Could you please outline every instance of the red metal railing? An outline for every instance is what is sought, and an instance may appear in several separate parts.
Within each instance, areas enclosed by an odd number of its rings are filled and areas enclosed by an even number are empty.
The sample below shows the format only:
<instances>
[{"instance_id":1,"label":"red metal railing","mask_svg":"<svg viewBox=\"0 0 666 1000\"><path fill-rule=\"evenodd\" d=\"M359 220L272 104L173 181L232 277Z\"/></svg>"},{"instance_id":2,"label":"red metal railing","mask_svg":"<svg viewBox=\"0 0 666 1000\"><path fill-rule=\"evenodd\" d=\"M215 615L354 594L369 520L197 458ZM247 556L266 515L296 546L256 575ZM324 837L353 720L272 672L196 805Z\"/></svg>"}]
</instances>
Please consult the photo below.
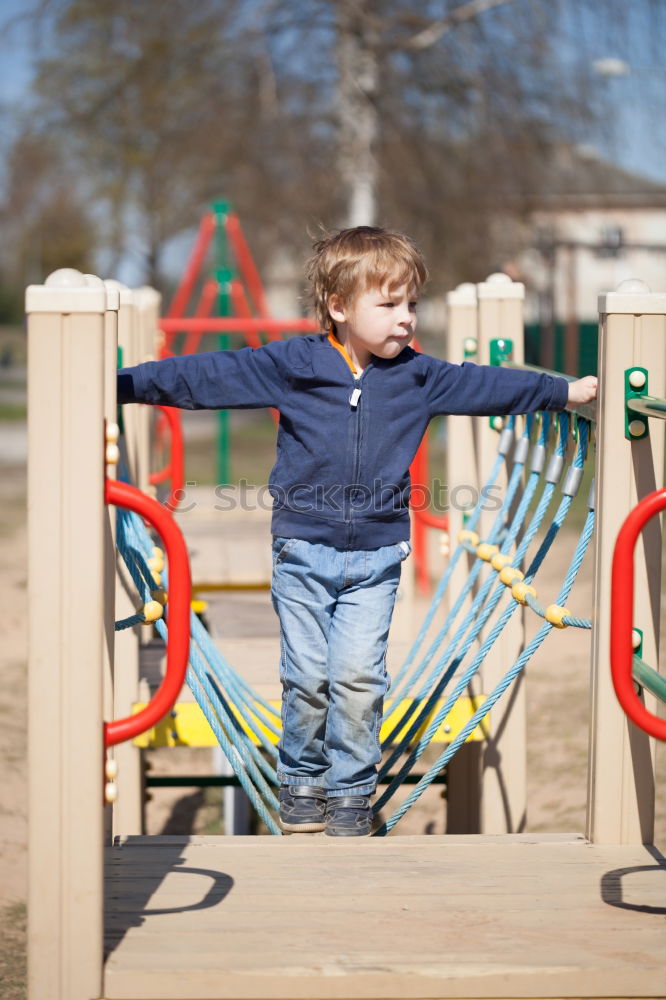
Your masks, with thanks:
<instances>
[{"instance_id":1,"label":"red metal railing","mask_svg":"<svg viewBox=\"0 0 666 1000\"><path fill-rule=\"evenodd\" d=\"M228 333L245 334L255 331L269 334L275 331L306 333L319 332L319 326L314 321L303 318L289 319L266 318L257 316L248 318L228 317L218 317L202 318L198 317L164 318L159 319L159 327L167 334L182 332L213 333Z\"/></svg>"},{"instance_id":2,"label":"red metal railing","mask_svg":"<svg viewBox=\"0 0 666 1000\"><path fill-rule=\"evenodd\" d=\"M165 467L149 476L149 482L153 485L157 485L170 478L171 484L170 493L168 503L171 510L175 510L180 502L184 485L185 460L183 435L180 412L172 407L156 406L155 408L160 411L169 428L170 432L169 461Z\"/></svg>"},{"instance_id":3,"label":"red metal railing","mask_svg":"<svg viewBox=\"0 0 666 1000\"><path fill-rule=\"evenodd\" d=\"M219 293L219 286L215 279L210 278L205 281L202 289L199 301L194 314L196 318L204 318L210 316ZM184 355L197 353L202 336L202 332L188 332L180 354Z\"/></svg>"},{"instance_id":4,"label":"red metal railing","mask_svg":"<svg viewBox=\"0 0 666 1000\"><path fill-rule=\"evenodd\" d=\"M107 479L105 485L105 503L132 510L153 525L164 542L169 567L169 599L167 609L168 634L165 675L159 689L146 707L136 714L104 724L104 741L107 748L131 739L155 725L170 711L178 696L185 680L189 655L191 582L187 549L182 535L171 515L164 507L131 485Z\"/></svg>"},{"instance_id":5,"label":"red metal railing","mask_svg":"<svg viewBox=\"0 0 666 1000\"><path fill-rule=\"evenodd\" d=\"M430 496L429 461L428 432L427 428L410 468L412 498L410 505L414 516L413 523L412 542L417 588L422 593L427 593L430 588L427 554L427 527L447 533L449 529L449 520L447 516L436 516L422 506L422 500ZM413 348L420 352L421 348L415 337L412 343ZM418 498L418 492L422 492L422 498Z\"/></svg>"},{"instance_id":6,"label":"red metal railing","mask_svg":"<svg viewBox=\"0 0 666 1000\"><path fill-rule=\"evenodd\" d=\"M651 736L666 742L666 720L661 720L647 710L636 693L632 677L633 646L632 642L634 589L634 550L638 536L647 522L666 508L666 488L645 496L630 513L620 529L615 545L612 564L611 595L611 623L610 646L611 672L615 692L624 711L635 724Z\"/></svg>"},{"instance_id":7,"label":"red metal railing","mask_svg":"<svg viewBox=\"0 0 666 1000\"><path fill-rule=\"evenodd\" d=\"M195 245L189 259L184 273L167 314L171 317L183 316L188 302L202 269L205 258L215 231L216 222L213 213L208 213L202 217Z\"/></svg>"},{"instance_id":8,"label":"red metal railing","mask_svg":"<svg viewBox=\"0 0 666 1000\"><path fill-rule=\"evenodd\" d=\"M261 316L269 316L270 312L262 281L242 230L238 216L234 213L230 213L226 220L226 235L233 252L241 277L248 290L257 314Z\"/></svg>"}]
</instances>

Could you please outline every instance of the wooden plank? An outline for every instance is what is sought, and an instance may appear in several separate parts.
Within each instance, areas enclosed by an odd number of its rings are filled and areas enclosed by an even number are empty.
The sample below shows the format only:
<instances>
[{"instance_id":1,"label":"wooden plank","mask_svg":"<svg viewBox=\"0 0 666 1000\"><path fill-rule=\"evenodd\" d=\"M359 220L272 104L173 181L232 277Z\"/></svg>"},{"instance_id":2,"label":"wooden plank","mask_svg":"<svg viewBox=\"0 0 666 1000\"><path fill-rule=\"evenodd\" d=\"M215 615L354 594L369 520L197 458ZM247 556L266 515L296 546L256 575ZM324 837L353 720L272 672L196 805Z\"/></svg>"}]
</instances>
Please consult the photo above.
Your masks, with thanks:
<instances>
[{"instance_id":1,"label":"wooden plank","mask_svg":"<svg viewBox=\"0 0 666 1000\"><path fill-rule=\"evenodd\" d=\"M351 842L324 837L244 838L132 838L108 852L107 960L104 991L108 1000L154 1000L244 998L359 998L623 996L658 996L666 980L666 861L640 846L593 847L578 836L428 837L372 838Z\"/></svg>"}]
</instances>

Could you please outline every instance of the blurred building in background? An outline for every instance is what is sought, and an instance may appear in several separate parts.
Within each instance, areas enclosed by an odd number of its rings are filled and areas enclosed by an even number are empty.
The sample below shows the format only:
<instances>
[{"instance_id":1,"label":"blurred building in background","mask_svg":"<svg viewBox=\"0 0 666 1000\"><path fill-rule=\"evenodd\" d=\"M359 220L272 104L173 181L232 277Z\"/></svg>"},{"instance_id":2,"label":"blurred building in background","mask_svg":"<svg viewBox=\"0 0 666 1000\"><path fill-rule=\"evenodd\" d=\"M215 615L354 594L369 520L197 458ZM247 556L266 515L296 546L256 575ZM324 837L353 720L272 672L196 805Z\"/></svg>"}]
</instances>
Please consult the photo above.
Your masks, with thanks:
<instances>
[{"instance_id":1,"label":"blurred building in background","mask_svg":"<svg viewBox=\"0 0 666 1000\"><path fill-rule=\"evenodd\" d=\"M597 296L602 292L613 290L623 279L640 278L654 291L666 290L666 188L602 161L580 148L565 147L554 157L542 178L542 188L530 197L528 210L520 224L509 223L511 229L518 224L525 249L514 255L505 268L526 283L526 349L530 362L572 374L596 372L597 336Z\"/></svg>"}]
</instances>

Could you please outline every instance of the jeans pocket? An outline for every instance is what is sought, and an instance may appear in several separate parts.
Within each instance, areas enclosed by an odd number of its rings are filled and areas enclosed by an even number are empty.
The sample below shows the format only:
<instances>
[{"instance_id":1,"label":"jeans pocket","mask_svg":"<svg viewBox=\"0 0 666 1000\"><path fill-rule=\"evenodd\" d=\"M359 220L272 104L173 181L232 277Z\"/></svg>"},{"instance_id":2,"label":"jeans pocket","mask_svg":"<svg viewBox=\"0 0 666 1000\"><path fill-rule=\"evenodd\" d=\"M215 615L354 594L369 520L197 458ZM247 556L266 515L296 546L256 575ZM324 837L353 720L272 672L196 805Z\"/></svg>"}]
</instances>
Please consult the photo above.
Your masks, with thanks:
<instances>
[{"instance_id":1,"label":"jeans pocket","mask_svg":"<svg viewBox=\"0 0 666 1000\"><path fill-rule=\"evenodd\" d=\"M272 550L274 563L282 561L297 539L278 536L274 536L272 544Z\"/></svg>"},{"instance_id":2,"label":"jeans pocket","mask_svg":"<svg viewBox=\"0 0 666 1000\"><path fill-rule=\"evenodd\" d=\"M401 541L396 547L399 553L400 561L404 561L411 553L412 549L411 545L409 541Z\"/></svg>"}]
</instances>

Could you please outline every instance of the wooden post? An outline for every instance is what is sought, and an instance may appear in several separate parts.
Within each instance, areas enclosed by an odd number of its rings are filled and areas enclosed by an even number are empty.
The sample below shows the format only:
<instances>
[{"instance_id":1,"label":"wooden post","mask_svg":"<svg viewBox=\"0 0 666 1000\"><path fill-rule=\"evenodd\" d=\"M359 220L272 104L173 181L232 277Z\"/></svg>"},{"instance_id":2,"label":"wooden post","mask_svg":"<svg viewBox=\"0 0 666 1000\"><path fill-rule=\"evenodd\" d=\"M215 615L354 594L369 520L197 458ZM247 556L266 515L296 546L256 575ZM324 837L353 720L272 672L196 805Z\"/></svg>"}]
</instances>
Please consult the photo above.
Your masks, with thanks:
<instances>
[{"instance_id":1,"label":"wooden post","mask_svg":"<svg viewBox=\"0 0 666 1000\"><path fill-rule=\"evenodd\" d=\"M468 416L448 415L447 420L446 478L450 542L451 552L457 547L459 533L465 525L465 508L476 503L482 483L479 479L476 455L477 447L477 420ZM447 766L447 813L446 828L448 834L477 833L480 828L480 742L463 744ZM478 312L476 284L464 283L448 294L447 359L454 364L477 361ZM462 590L474 560L470 554L463 553L453 571L447 593L455 599ZM462 606L456 625L468 610L474 595L472 593ZM453 602L446 596L447 606ZM471 688L469 694L479 693Z\"/></svg>"},{"instance_id":2,"label":"wooden post","mask_svg":"<svg viewBox=\"0 0 666 1000\"><path fill-rule=\"evenodd\" d=\"M143 785L141 751L131 743L121 743L113 749L118 768L118 798L113 810L113 835L137 835L143 833ZM140 645L143 639L144 626L138 625L118 632L115 637L114 700L113 717L119 718L128 715L132 705L138 698ZM123 407L124 434L129 475L132 483L145 489L148 485L148 433L149 407L139 406ZM142 340L134 292L118 282L107 280L106 285L119 290L118 341L124 367L141 363L148 352ZM116 557L116 614L118 618L129 617L137 611L137 598L134 584L120 557Z\"/></svg>"},{"instance_id":3,"label":"wooden post","mask_svg":"<svg viewBox=\"0 0 666 1000\"><path fill-rule=\"evenodd\" d=\"M465 416L449 415L447 419L447 493L450 541L452 550L456 545L459 532L465 525L465 509L472 509L475 505L482 482L479 477L476 459L477 446L474 419ZM476 285L464 284L448 294L448 338L447 359L454 364L460 364L466 361L477 362L477 304ZM467 561L460 561L452 577L450 592L455 595L460 592L468 571Z\"/></svg>"},{"instance_id":4,"label":"wooden post","mask_svg":"<svg viewBox=\"0 0 666 1000\"><path fill-rule=\"evenodd\" d=\"M88 284L79 271L56 271L43 286L29 286L26 294L29 340L29 455L28 482L29 578L29 901L28 905L29 991L30 1000L89 1000L102 994L103 913L102 909L103 781L102 693L104 644L103 571L104 545L104 317L108 302L104 288Z\"/></svg>"},{"instance_id":5,"label":"wooden post","mask_svg":"<svg viewBox=\"0 0 666 1000\"><path fill-rule=\"evenodd\" d=\"M490 736L484 745L482 765L481 826L482 833L516 833L525 831L527 818L526 737L526 714L524 679L519 677L506 697L493 709L490 719ZM503 274L493 274L477 288L479 314L478 337L478 357L480 363L489 364L491 340L510 339L513 345L512 360L522 364L524 357L523 304L525 287ZM522 613L517 611L489 652L480 671L483 689L488 692L497 684L511 663L515 662L523 646L524 628ZM487 475L497 455L497 432L491 428L488 418L478 418L478 444L479 478ZM486 538L497 512L489 510L481 515L478 532L482 539ZM498 483L507 484L504 470Z\"/></svg>"},{"instance_id":6,"label":"wooden post","mask_svg":"<svg viewBox=\"0 0 666 1000\"><path fill-rule=\"evenodd\" d=\"M612 551L621 523L640 499L663 484L664 428L662 420L649 420L649 436L636 441L625 439L625 370L638 365L648 371L648 394L666 397L666 293L651 294L641 281L622 282L617 291L600 295L599 386L597 440L597 509L594 576L595 582L592 645L590 759L588 777L587 837L594 843L652 843L654 832L654 742L627 720L618 703L612 687L609 663L610 587ZM643 631L643 658L653 666L658 666L662 539L660 520L656 517L646 526L635 552L634 625ZM645 696L646 708L655 713L654 698Z\"/></svg>"},{"instance_id":7,"label":"wooden post","mask_svg":"<svg viewBox=\"0 0 666 1000\"><path fill-rule=\"evenodd\" d=\"M107 471L108 478L115 478L118 455L119 428L117 423L116 400L116 377L117 365L119 292L114 288L107 288L101 279L93 275L85 275L88 283L103 288L106 298L106 309L104 317L104 413ZM105 626L103 668L103 718L108 721L114 717L113 705L115 632L114 628L116 575L115 562L115 511L106 505L104 512L104 600ZM111 844L113 832L113 805L107 802L104 813L104 841ZM107 756L115 757L112 750Z\"/></svg>"},{"instance_id":8,"label":"wooden post","mask_svg":"<svg viewBox=\"0 0 666 1000\"><path fill-rule=\"evenodd\" d=\"M155 357L154 348L149 350L144 341L136 300L136 293L117 281L106 281L107 286L117 288L120 295L120 303L118 325L118 343L121 351L123 367L132 366ZM148 407L134 406L127 409L124 414L128 465L131 481L141 489L146 490L148 484L149 466L148 443L148 432L150 413Z\"/></svg>"}]
</instances>

